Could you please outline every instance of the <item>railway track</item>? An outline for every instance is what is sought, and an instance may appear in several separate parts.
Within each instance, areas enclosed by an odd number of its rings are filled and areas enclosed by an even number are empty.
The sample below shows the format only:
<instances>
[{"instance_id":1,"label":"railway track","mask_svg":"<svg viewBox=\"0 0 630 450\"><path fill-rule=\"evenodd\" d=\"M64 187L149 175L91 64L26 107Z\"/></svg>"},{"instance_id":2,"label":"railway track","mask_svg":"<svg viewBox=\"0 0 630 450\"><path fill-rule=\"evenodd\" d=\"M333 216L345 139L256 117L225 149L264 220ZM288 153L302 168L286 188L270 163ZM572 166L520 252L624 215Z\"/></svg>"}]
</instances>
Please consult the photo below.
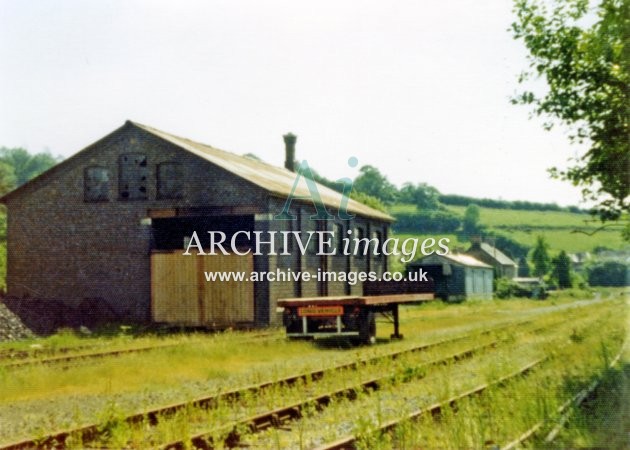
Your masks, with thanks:
<instances>
[{"instance_id":1,"label":"railway track","mask_svg":"<svg viewBox=\"0 0 630 450\"><path fill-rule=\"evenodd\" d=\"M380 435L394 431L400 425L405 422L418 420L421 416L429 414L433 416L439 416L445 408L449 408L454 409L459 401L464 399L480 395L492 387L500 387L508 383L513 380L528 374L548 360L548 357L543 357L530 362L510 374L501 377L489 383L485 383L477 386L464 392L451 397L444 401L436 403L412 412L399 419L387 421L376 428L372 433L378 435ZM357 442L363 437L354 435L348 435L335 441L320 446L315 450L346 450L355 449Z\"/></svg>"},{"instance_id":2,"label":"railway track","mask_svg":"<svg viewBox=\"0 0 630 450\"><path fill-rule=\"evenodd\" d=\"M30 359L37 358L35 357L49 355L60 356L56 354L64 354L72 352L89 350L99 347L96 345L84 345L86 346L65 347L54 349L37 348L30 350L22 350L11 348L0 351L0 362Z\"/></svg>"},{"instance_id":3,"label":"railway track","mask_svg":"<svg viewBox=\"0 0 630 450\"><path fill-rule=\"evenodd\" d=\"M6 351L0 354L0 370L5 369L16 369L38 365L48 365L68 363L118 356L127 354L140 353L194 344L198 341L184 342L177 342L155 345L103 351L65 355L54 356L46 358L30 359L25 359L33 356L32 352L22 351L12 352ZM277 332L270 333L257 333L254 335L244 337L247 340L261 339L279 337ZM60 349L56 351L61 353L83 349L87 350L95 348L98 346L84 346L80 347L74 347L70 350ZM3 360L17 358L21 359L17 361L2 362ZM202 338L197 342L203 342Z\"/></svg>"},{"instance_id":4,"label":"railway track","mask_svg":"<svg viewBox=\"0 0 630 450\"><path fill-rule=\"evenodd\" d=\"M508 338L501 340L496 340L461 351L417 366L413 372L407 372L403 375L391 374L381 377L369 379L351 387L340 389L285 406L250 417L229 425L221 429L195 434L184 441L180 440L171 442L157 447L164 450L178 450L187 448L188 443L192 444L194 448L205 449L214 447L213 436L218 435L226 436L221 445L228 448L237 447L241 444L239 430L246 429L251 434L266 430L272 427L278 428L291 421L301 418L304 409L314 407L316 411L321 411L334 401L340 399L355 400L360 392L364 393L377 391L391 383L409 382L421 379L425 376L425 370L435 366L459 362L472 357L477 353L495 347Z\"/></svg>"},{"instance_id":5,"label":"railway track","mask_svg":"<svg viewBox=\"0 0 630 450\"><path fill-rule=\"evenodd\" d=\"M290 422L301 419L305 409L313 410L321 412L330 404L341 399L352 401L356 400L361 393L375 392L386 386L420 380L426 376L426 370L432 367L454 363L466 360L483 351L495 348L499 345L510 341L512 337L504 337L451 354L416 366L412 372L407 371L403 374L399 373L392 373L366 380L358 384L323 394L258 414L210 431L198 433L190 436L185 440L178 440L155 447L164 450L179 450L187 448L191 445L195 448L204 449L210 449L217 446L221 448L230 448L248 446L240 440L243 429L248 434L254 434L272 428L282 428ZM557 322L523 332L535 334L558 326L567 322L572 319L566 318ZM223 436L220 443L216 441L216 436Z\"/></svg>"},{"instance_id":6,"label":"railway track","mask_svg":"<svg viewBox=\"0 0 630 450\"><path fill-rule=\"evenodd\" d=\"M247 398L267 390L286 387L320 380L327 374L344 370L356 370L366 365L389 359L393 361L400 357L423 351L476 336L481 336L532 323L534 318L500 324L491 328L381 355L260 384L253 385L219 394L150 410L128 416L121 420L127 425L147 427L151 428L179 412L195 408L206 410L214 408L218 405L232 404L242 398ZM311 398L304 402L293 404L288 407L262 413L241 422L236 428L251 433L278 426L289 421L300 417L301 411L305 404L316 404L323 410L329 402L337 398L352 398L353 393L376 390L388 382L388 376L365 381L361 386L354 386L350 389L340 390L324 395ZM82 427L55 432L37 439L31 439L0 446L1 449L48 448L66 448L66 441L73 444L95 442L100 438L103 428L103 424L93 424ZM441 359L422 364L416 373L408 374L409 380L423 378L422 371L431 366L464 360L486 349L497 346L501 340L510 340L512 336L496 340L458 352ZM224 443L228 445L236 445L240 439L239 431L235 432L233 422L228 430L221 430L227 437ZM194 444L201 448L208 447L209 438L207 433L201 433L192 437ZM535 333L571 320L571 317L564 316L561 320L527 331ZM185 448L188 444L175 441L164 445L159 448ZM185 442L192 442L190 437ZM552 314L542 316L553 317Z\"/></svg>"},{"instance_id":7,"label":"railway track","mask_svg":"<svg viewBox=\"0 0 630 450\"><path fill-rule=\"evenodd\" d=\"M439 417L447 407L449 412L457 414L459 401L482 395L491 388L503 387L512 381L516 381L529 374L547 362L558 357L548 355L529 362L517 370L488 383L484 383L444 400L416 410L399 418L383 422L367 433L360 436L351 434L327 443L314 447L314 450L352 450L357 448L360 440L362 442L361 449L373 439L377 441L386 434L393 435L398 427L430 415L434 418ZM558 433L565 424L572 407L576 407L595 390L600 380L596 380L565 402L557 411L557 419L552 423L553 427L544 440L540 445L544 448L554 448L553 442ZM541 421L512 441L501 448L505 450L520 448L529 441L538 433L544 429L549 430L549 422ZM619 361L627 343L626 341L621 347L620 351L608 367L612 367Z\"/></svg>"},{"instance_id":8,"label":"railway track","mask_svg":"<svg viewBox=\"0 0 630 450\"><path fill-rule=\"evenodd\" d=\"M72 355L65 355L47 358L31 360L18 361L0 364L0 369L14 369L37 365L46 365L67 363L84 360L97 359L134 353L141 353L156 350L175 347L175 346L182 345L181 343L170 343L156 346L151 346L131 348L118 350L88 353Z\"/></svg>"},{"instance_id":9,"label":"railway track","mask_svg":"<svg viewBox=\"0 0 630 450\"><path fill-rule=\"evenodd\" d=\"M569 418L573 408L578 408L581 404L599 385L602 379L596 379L562 404L555 412L555 419L551 424L553 426L543 441L545 446L551 446L557 435ZM501 447L502 450L511 450L519 448L524 444L533 439L544 429L550 426L549 421L542 420L538 422L518 437ZM618 354L610 363L608 367L613 368L620 360L627 342L625 342Z\"/></svg>"},{"instance_id":10,"label":"railway track","mask_svg":"<svg viewBox=\"0 0 630 450\"><path fill-rule=\"evenodd\" d=\"M170 346L182 345L184 344L170 344L154 346L139 347L131 349L125 349L93 352L89 353L69 354L73 352L94 349L100 347L96 345L90 345L62 348L54 350L48 349L38 349L33 351L10 349L0 351L0 369L13 369L31 366L39 364L46 365L50 365L64 363L71 363L77 361L84 361L92 359L105 358L111 356L118 356L125 353L144 352L155 349L166 348ZM244 335L242 339L249 340L264 338L272 338L280 336L277 332L267 332L263 331L252 335ZM41 355L45 355L52 352L61 354L42 358L32 358ZM572 309L580 306L573 306ZM542 310L541 314L546 314Z\"/></svg>"},{"instance_id":11,"label":"railway track","mask_svg":"<svg viewBox=\"0 0 630 450\"><path fill-rule=\"evenodd\" d=\"M321 379L327 374L344 370L357 370L362 366L386 360L394 360L401 357L477 336L489 335L512 327L530 324L533 320L524 320L500 325L483 331L455 337L358 361L289 377L279 380L250 386L216 395L146 411L126 417L123 421L130 425L144 424L152 427L160 421L188 408L210 409L222 404L237 402L239 398L258 393L264 390L294 385L307 381L313 382ZM336 398L352 396L357 389L364 391L378 389L380 385L386 383L392 375L380 378L369 380L357 386L309 399L305 402L258 415L240 423L251 431L261 431L271 426L275 426L298 417L305 404L316 404L323 408L327 403ZM103 428L99 424L95 424L75 429L56 432L36 440L27 440L0 447L5 450L12 450L38 447L63 448L68 440L85 443L97 440ZM413 374L406 374L411 378L418 378L422 376L422 370L431 366L464 360L483 350L499 345L500 340L493 341L467 349L425 364ZM240 438L232 423L230 430L225 430L227 436L226 445L235 445ZM193 437L193 443L200 448L208 447L208 433L202 433ZM529 331L535 333L570 320L565 317L559 321ZM162 448L186 448L186 443L180 441L166 444ZM510 337L501 339L507 341Z\"/></svg>"}]
</instances>

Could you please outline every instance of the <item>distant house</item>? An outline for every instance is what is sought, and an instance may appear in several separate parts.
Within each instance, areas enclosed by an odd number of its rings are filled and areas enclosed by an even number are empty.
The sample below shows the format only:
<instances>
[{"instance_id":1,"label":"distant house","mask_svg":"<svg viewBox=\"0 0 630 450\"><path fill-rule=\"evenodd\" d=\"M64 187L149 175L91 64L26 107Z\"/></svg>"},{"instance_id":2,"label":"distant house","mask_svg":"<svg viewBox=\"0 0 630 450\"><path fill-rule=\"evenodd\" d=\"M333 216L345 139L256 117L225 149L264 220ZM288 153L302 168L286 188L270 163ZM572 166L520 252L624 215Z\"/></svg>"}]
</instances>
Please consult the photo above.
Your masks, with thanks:
<instances>
[{"instance_id":1,"label":"distant house","mask_svg":"<svg viewBox=\"0 0 630 450\"><path fill-rule=\"evenodd\" d=\"M456 301L476 298L491 299L493 291L493 268L469 255L463 254L453 254L441 255L433 254L420 259L408 265L408 272L416 271L421 268L435 281L435 296L450 301Z\"/></svg>"},{"instance_id":2,"label":"distant house","mask_svg":"<svg viewBox=\"0 0 630 450\"><path fill-rule=\"evenodd\" d=\"M59 304L70 311L107 311L113 321L158 322L221 327L232 326L263 326L277 324L276 303L277 298L328 295L361 295L363 283L349 284L346 280L306 279L223 281L208 281L204 274L218 271L257 272L295 271L316 274L318 270L384 272L388 263L383 254L317 255L317 243L313 241L302 255L295 242L283 241L279 232L335 231L335 235L386 240L392 217L317 184L321 201L334 220L314 220L315 209L305 182L294 187L295 135L285 135L286 167L277 167L129 121L124 125L1 199L8 211L8 294L18 299L41 299L51 308ZM204 248L209 242L208 230L224 234L226 244L233 240L240 251L201 257L181 255L196 231ZM288 251L254 253L252 237L257 233L274 232L275 248ZM295 195L287 215L295 220L276 220L291 193ZM338 210L345 201L350 219L339 217Z\"/></svg>"},{"instance_id":3,"label":"distant house","mask_svg":"<svg viewBox=\"0 0 630 450\"><path fill-rule=\"evenodd\" d=\"M570 259L572 266L573 270L579 271L583 270L585 264L592 259L590 252L579 252L577 253L569 253L568 256Z\"/></svg>"},{"instance_id":4,"label":"distant house","mask_svg":"<svg viewBox=\"0 0 630 450\"><path fill-rule=\"evenodd\" d=\"M513 260L497 248L481 240L478 236L477 238L473 238L473 242L466 254L467 254L495 268L496 272L499 277L503 277L511 279L518 276L518 264Z\"/></svg>"}]
</instances>

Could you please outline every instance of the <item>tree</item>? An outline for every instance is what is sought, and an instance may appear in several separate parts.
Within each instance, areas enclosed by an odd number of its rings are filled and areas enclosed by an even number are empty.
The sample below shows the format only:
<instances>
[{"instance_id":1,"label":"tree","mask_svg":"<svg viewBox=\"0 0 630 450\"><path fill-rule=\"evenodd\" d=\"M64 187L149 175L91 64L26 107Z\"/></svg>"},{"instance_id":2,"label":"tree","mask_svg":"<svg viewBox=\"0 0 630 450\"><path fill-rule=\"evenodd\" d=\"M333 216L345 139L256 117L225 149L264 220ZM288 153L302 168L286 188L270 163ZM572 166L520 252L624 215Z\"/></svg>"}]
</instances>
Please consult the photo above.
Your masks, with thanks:
<instances>
[{"instance_id":1,"label":"tree","mask_svg":"<svg viewBox=\"0 0 630 450\"><path fill-rule=\"evenodd\" d=\"M566 252L563 250L552 260L553 268L553 277L556 281L560 289L572 287L571 278L571 262Z\"/></svg>"},{"instance_id":2,"label":"tree","mask_svg":"<svg viewBox=\"0 0 630 450\"><path fill-rule=\"evenodd\" d=\"M415 201L414 197L415 193L415 185L410 182L405 182L402 186L398 193L397 200L402 203L409 204L413 204Z\"/></svg>"},{"instance_id":3,"label":"tree","mask_svg":"<svg viewBox=\"0 0 630 450\"><path fill-rule=\"evenodd\" d=\"M419 211L432 210L436 210L440 207L439 198L440 192L435 188L425 183L419 183L414 185L413 183L408 182L404 184L399 193L399 201L406 203L413 203Z\"/></svg>"},{"instance_id":4,"label":"tree","mask_svg":"<svg viewBox=\"0 0 630 450\"><path fill-rule=\"evenodd\" d=\"M587 267L587 271L588 283L592 286L626 286L630 285L630 268L622 262L616 261L606 261L593 264Z\"/></svg>"},{"instance_id":5,"label":"tree","mask_svg":"<svg viewBox=\"0 0 630 450\"><path fill-rule=\"evenodd\" d=\"M310 173L308 174L304 174L305 178L312 174L312 180L322 185L341 193L344 189L343 183L331 180L319 174L315 169L311 168Z\"/></svg>"},{"instance_id":6,"label":"tree","mask_svg":"<svg viewBox=\"0 0 630 450\"><path fill-rule=\"evenodd\" d=\"M381 200L375 197L366 194L361 192L357 192L353 190L350 194L350 198L372 208L384 212L388 212L386 207Z\"/></svg>"},{"instance_id":7,"label":"tree","mask_svg":"<svg viewBox=\"0 0 630 450\"><path fill-rule=\"evenodd\" d=\"M549 272L550 266L550 258L548 252L548 244L543 236L537 236L536 244L532 252L531 259L534 267L533 274L534 276L541 277L545 275Z\"/></svg>"},{"instance_id":8,"label":"tree","mask_svg":"<svg viewBox=\"0 0 630 450\"><path fill-rule=\"evenodd\" d=\"M14 189L16 186L16 179L13 167L8 164L4 162L0 161L0 196L2 196Z\"/></svg>"},{"instance_id":9,"label":"tree","mask_svg":"<svg viewBox=\"0 0 630 450\"><path fill-rule=\"evenodd\" d=\"M572 166L563 171L552 167L551 174L581 187L584 199L598 202L595 211L602 220L616 220L630 210L630 153L629 149L630 120L630 2L626 0L601 0L595 8L596 18L589 8L589 0L515 0L516 21L512 25L514 38L523 41L529 53L529 69L518 78L521 83L534 76L545 78L548 89L543 96L527 90L513 99L514 103L532 105L535 114L550 117L551 121L544 126L551 128L556 120L569 127L571 142L584 142L590 147L582 157L572 160ZM624 236L630 240L630 222L626 222Z\"/></svg>"},{"instance_id":10,"label":"tree","mask_svg":"<svg viewBox=\"0 0 630 450\"><path fill-rule=\"evenodd\" d=\"M10 148L0 147L0 162L10 166L13 170L13 176L15 179L15 186L17 187L23 184L57 164L62 158L53 156L48 152L43 152L31 155L27 150L20 148Z\"/></svg>"},{"instance_id":11,"label":"tree","mask_svg":"<svg viewBox=\"0 0 630 450\"><path fill-rule=\"evenodd\" d=\"M54 157L47 152L31 155L25 149L19 148L10 148L0 147L0 196L2 196L34 177L38 175L57 163L61 159ZM3 205L0 209L0 290L5 289L6 261L6 242L7 220Z\"/></svg>"},{"instance_id":12,"label":"tree","mask_svg":"<svg viewBox=\"0 0 630 450\"><path fill-rule=\"evenodd\" d=\"M469 204L464 213L464 217L462 222L463 230L463 234L468 237L469 237L480 232L479 219L480 221L480 208L475 204Z\"/></svg>"},{"instance_id":13,"label":"tree","mask_svg":"<svg viewBox=\"0 0 630 450\"><path fill-rule=\"evenodd\" d=\"M388 180L386 176L382 175L378 169L369 165L361 167L359 175L354 179L353 189L357 191L379 199L386 204L390 204L395 200L397 190L395 186Z\"/></svg>"},{"instance_id":14,"label":"tree","mask_svg":"<svg viewBox=\"0 0 630 450\"><path fill-rule=\"evenodd\" d=\"M530 269L527 261L525 257L520 257L518 263L518 276L521 277L529 277L530 275Z\"/></svg>"}]
</instances>

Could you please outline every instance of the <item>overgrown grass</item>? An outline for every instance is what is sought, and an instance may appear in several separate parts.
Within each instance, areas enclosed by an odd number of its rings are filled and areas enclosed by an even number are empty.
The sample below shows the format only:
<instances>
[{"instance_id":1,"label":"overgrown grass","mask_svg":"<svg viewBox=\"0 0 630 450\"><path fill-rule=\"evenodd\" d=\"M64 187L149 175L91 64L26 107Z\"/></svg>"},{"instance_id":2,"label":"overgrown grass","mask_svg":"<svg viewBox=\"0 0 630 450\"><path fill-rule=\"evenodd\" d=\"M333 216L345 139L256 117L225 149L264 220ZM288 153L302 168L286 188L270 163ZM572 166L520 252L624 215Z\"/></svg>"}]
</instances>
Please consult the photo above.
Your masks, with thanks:
<instances>
[{"instance_id":1,"label":"overgrown grass","mask_svg":"<svg viewBox=\"0 0 630 450\"><path fill-rule=\"evenodd\" d=\"M329 366L373 355L387 353L423 343L439 341L448 336L459 335L524 318L540 319L551 314L559 318L569 313L574 302L560 300L557 305L529 300L474 302L448 306L440 302L404 308L402 312L404 341L385 341L392 329L379 322L379 346L358 348L334 343L291 342L284 339L247 339L248 333L230 333L212 336L178 336L145 338L147 342L163 343L174 342L178 346L142 353L87 361L68 368L62 366L34 366L0 373L0 441L12 436L31 435L38 425L44 430L63 428L66 424L91 422L110 409L132 412L214 393L224 390ZM586 306L596 311L601 305Z\"/></svg>"},{"instance_id":2,"label":"overgrown grass","mask_svg":"<svg viewBox=\"0 0 630 450\"><path fill-rule=\"evenodd\" d=\"M627 347L619 364L604 372L599 386L573 414L566 425L561 431L554 445L564 448L594 448L625 449L630 448L630 348Z\"/></svg>"},{"instance_id":3,"label":"overgrown grass","mask_svg":"<svg viewBox=\"0 0 630 450\"><path fill-rule=\"evenodd\" d=\"M325 358L345 358L348 351L363 353L376 351L369 348L353 348L343 344L322 345L305 342L283 340L279 331L276 337L255 339L248 333L235 332L215 335L202 335L198 334L135 338L128 336L86 338L66 329L57 334L40 340L29 341L47 348L55 349L91 346L88 352L132 348L169 345L173 346L150 351L76 363L71 370L67 370L64 364L47 366L35 365L22 369L11 370L11 376L0 387L0 403L60 395L70 392L85 394L100 392L105 379L113 392L124 392L145 387L148 378L155 387L167 386L175 380L204 380L223 377L225 373L240 374L257 365L271 362L304 361L311 356L320 364L323 349L327 351ZM511 320L513 317L571 302L575 297L557 298L555 303L519 299L515 300L472 301L451 305L438 301L401 307L401 327L406 336L406 341L391 344L393 348L426 341L457 330L470 330ZM392 324L379 320L378 335L380 342L386 342L393 329ZM5 348L21 348L23 344L5 343Z\"/></svg>"},{"instance_id":4,"label":"overgrown grass","mask_svg":"<svg viewBox=\"0 0 630 450\"><path fill-rule=\"evenodd\" d=\"M551 332L517 339L516 344L485 353L468 361L431 368L421 382L395 383L371 395L363 394L352 402L340 400L315 417L307 418L301 428L311 431L296 437L295 433L267 432L247 440L249 444L265 448L296 448L306 442L305 448L315 447L325 441L331 441L351 433L360 436L359 448L373 449L384 448L482 448L497 443L505 443L510 438L525 429L547 408L551 408L566 395L564 388L566 375L581 380L588 380L592 370L597 371L602 365L600 348L603 339L612 352L617 347L624 332L618 316L609 310L596 314L582 314L582 318L554 328ZM518 378L509 384L514 389L505 391L490 391L481 403L472 403L468 413L445 409L439 422L429 421L426 425L406 424L407 436L373 435L373 431L387 420L404 416L413 411L512 372L535 359L551 352L556 357L526 377ZM566 340L574 332L584 338L567 345ZM558 387L558 400L552 400L550 396L554 386ZM465 402L457 407L466 407Z\"/></svg>"},{"instance_id":5,"label":"overgrown grass","mask_svg":"<svg viewBox=\"0 0 630 450\"><path fill-rule=\"evenodd\" d=\"M533 375L510 383L506 388L494 389L482 396L469 399L458 405L457 412L447 412L437 421L429 416L424 417L411 440L405 436L407 445L427 447L454 448L480 448L504 445L515 439L539 421L547 419L550 424L554 423L556 411L561 404L589 383L591 379L607 372L605 368L609 360L604 356L603 347L609 355L618 350L626 333L623 317L617 316L607 320L606 333L600 326L574 326L570 336L580 336L559 347L548 345L548 349L555 357L548 366ZM535 447L558 448L590 447L595 441L568 441L543 444L539 439ZM618 402L607 404L613 410L607 410L608 417L613 416L619 419L620 414L627 413L629 409ZM601 437L606 436L611 423L593 420L594 428ZM610 439L604 448L627 448L624 446L610 446ZM615 434L622 439L627 439L627 435L622 437L622 432L619 428ZM397 442L394 448L400 448ZM615 394L613 389L609 394ZM600 440L600 445L606 441Z\"/></svg>"},{"instance_id":6,"label":"overgrown grass","mask_svg":"<svg viewBox=\"0 0 630 450\"><path fill-rule=\"evenodd\" d=\"M134 440L146 444L153 440L156 444L165 439L183 439L195 432L213 429L215 437L225 437L230 429L229 424L235 420L241 420L259 412L261 408L272 409L302 401L308 396L312 397L345 388L350 388L364 381L391 376L391 382L384 378L383 383L401 383L405 380L424 378L426 372L419 370L423 364L440 359L445 355L456 353L468 348L472 345L478 346L495 338L491 334L480 336L472 344L471 340L455 342L419 353L412 353L396 359L367 364L358 371L352 370L343 370L327 374L315 383L306 380L293 386L279 386L260 392L256 395L243 398L235 405L222 404L213 409L191 408L184 410L175 417L164 418L157 427L148 432L143 424L133 427L119 426L118 434L125 434L130 442ZM181 422L188 424L185 429L173 425ZM104 444L113 445L112 441Z\"/></svg>"}]
</instances>

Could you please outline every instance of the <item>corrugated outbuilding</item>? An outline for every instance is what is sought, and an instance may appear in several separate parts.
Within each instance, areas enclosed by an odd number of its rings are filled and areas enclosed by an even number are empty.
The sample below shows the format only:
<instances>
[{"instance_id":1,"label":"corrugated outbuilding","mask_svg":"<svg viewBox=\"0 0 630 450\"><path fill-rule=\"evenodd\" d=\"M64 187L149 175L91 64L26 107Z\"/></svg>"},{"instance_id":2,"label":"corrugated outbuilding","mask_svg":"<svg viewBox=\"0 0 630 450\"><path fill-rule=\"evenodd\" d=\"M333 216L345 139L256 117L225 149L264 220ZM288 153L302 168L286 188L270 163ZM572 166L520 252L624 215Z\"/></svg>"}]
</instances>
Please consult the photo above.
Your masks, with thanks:
<instances>
[{"instance_id":1,"label":"corrugated outbuilding","mask_svg":"<svg viewBox=\"0 0 630 450\"><path fill-rule=\"evenodd\" d=\"M432 254L409 264L408 271L414 271L421 268L433 278L435 285L435 296L450 301L457 301L474 298L491 299L493 292L493 268L469 255L461 254L452 254L442 255Z\"/></svg>"}]
</instances>

